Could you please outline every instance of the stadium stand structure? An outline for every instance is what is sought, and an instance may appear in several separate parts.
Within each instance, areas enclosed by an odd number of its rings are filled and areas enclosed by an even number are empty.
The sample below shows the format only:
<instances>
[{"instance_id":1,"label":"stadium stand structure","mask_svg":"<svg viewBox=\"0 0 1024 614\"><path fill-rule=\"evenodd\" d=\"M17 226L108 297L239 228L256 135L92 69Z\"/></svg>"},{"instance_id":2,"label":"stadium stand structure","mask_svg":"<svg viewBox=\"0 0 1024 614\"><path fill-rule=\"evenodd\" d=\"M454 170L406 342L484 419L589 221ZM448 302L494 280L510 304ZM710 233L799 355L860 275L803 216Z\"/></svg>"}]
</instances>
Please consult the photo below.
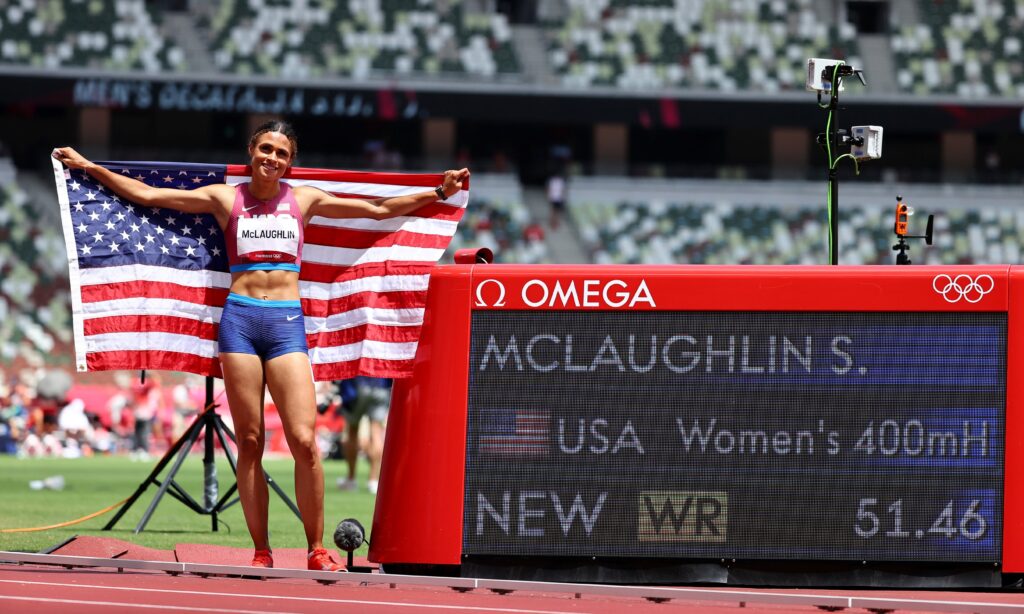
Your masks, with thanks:
<instances>
[{"instance_id":1,"label":"stadium stand structure","mask_svg":"<svg viewBox=\"0 0 1024 614\"><path fill-rule=\"evenodd\" d=\"M463 0L343 0L337 1L297 0L284 5L256 0L221 0L214 13L203 23L210 28L213 55L217 69L236 73L306 78L338 75L361 78L383 75L406 75L416 73L433 77L469 75L489 77L518 73L519 67L512 45L511 29L505 16L468 10Z\"/></svg>"},{"instance_id":2,"label":"stadium stand structure","mask_svg":"<svg viewBox=\"0 0 1024 614\"><path fill-rule=\"evenodd\" d=\"M974 0L970 1L936 0L919 0L920 23L906 24L894 29L891 38L898 83L902 90L916 94L951 94L971 98L993 96L1024 97L1024 61L1021 56L1024 31L1024 3L1019 0Z\"/></svg>"},{"instance_id":3,"label":"stadium stand structure","mask_svg":"<svg viewBox=\"0 0 1024 614\"><path fill-rule=\"evenodd\" d=\"M698 88L730 91L738 90L773 91L802 89L807 57L840 57L858 65L855 29L849 24L831 28L815 16L812 0L747 0L743 1L699 0L684 3L662 0L567 0L568 13L563 20L547 22L551 61L565 86L583 88L601 84L625 89Z\"/></svg>"},{"instance_id":4,"label":"stadium stand structure","mask_svg":"<svg viewBox=\"0 0 1024 614\"><path fill-rule=\"evenodd\" d=\"M70 300L67 277L67 261L63 237L57 227L38 214L25 191L21 189L9 161L0 159L0 361L9 364L24 361L31 364L68 364L72 363Z\"/></svg>"},{"instance_id":5,"label":"stadium stand structure","mask_svg":"<svg viewBox=\"0 0 1024 614\"><path fill-rule=\"evenodd\" d=\"M455 250L467 247L485 247L491 249L495 256L495 263L512 263L533 264L549 262L550 258L543 228L533 219L524 203L522 189L516 178L510 175L475 174L472 178L470 204L447 251L442 259L442 263L450 263Z\"/></svg>"},{"instance_id":6,"label":"stadium stand structure","mask_svg":"<svg viewBox=\"0 0 1024 614\"><path fill-rule=\"evenodd\" d=\"M606 179L577 179L569 210L589 255L595 263L696 264L827 264L827 214L824 205L824 188L818 183L793 182L647 181L633 180L614 189ZM935 245L927 249L920 243L912 245L911 258L919 264L990 264L1019 261L1024 243L1024 214L1014 189L1002 187L915 185L906 200L921 212L921 218L912 218L911 234L923 234L926 214L935 214ZM840 216L840 264L891 264L893 260L895 192L891 186L878 184L844 190ZM631 194L629 201L610 198L609 194ZM968 203L985 203L981 206L967 208Z\"/></svg>"},{"instance_id":7,"label":"stadium stand structure","mask_svg":"<svg viewBox=\"0 0 1024 614\"><path fill-rule=\"evenodd\" d=\"M142 0L13 0L0 5L0 63L26 65L42 69L65 67L83 67L112 70L139 70L149 72L186 70L184 55L180 48L168 42L160 28L161 13Z\"/></svg>"},{"instance_id":8,"label":"stadium stand structure","mask_svg":"<svg viewBox=\"0 0 1024 614\"><path fill-rule=\"evenodd\" d=\"M10 0L0 4L0 64L48 69L82 67L111 71L218 73L294 79L343 77L356 79L410 77L554 85L576 89L604 87L629 91L667 89L770 92L802 90L807 57L835 57L862 66L858 31L850 22L836 23L831 11L810 0L540 0L535 25L519 26L541 34L520 37L520 46L546 40L540 66L529 67L520 57L539 55L535 49L518 49L512 24L486 0L223 0L188 2L189 12L166 13L158 3L141 0ZM895 80L901 91L918 95L954 95L967 98L1024 96L1024 3L1020 0L915 0L913 22L894 24L884 44L871 52L886 54L884 83Z\"/></svg>"}]
</instances>

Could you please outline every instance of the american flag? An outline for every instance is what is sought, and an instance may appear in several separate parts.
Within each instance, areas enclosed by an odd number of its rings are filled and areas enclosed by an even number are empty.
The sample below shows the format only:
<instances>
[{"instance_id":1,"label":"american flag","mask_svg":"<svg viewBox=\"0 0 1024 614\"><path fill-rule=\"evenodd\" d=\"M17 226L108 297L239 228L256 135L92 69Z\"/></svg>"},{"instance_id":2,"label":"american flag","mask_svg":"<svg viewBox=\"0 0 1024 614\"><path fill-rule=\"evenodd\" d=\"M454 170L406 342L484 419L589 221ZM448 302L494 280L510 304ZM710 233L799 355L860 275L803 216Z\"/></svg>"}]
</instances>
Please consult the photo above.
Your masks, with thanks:
<instances>
[{"instance_id":1,"label":"american flag","mask_svg":"<svg viewBox=\"0 0 1024 614\"><path fill-rule=\"evenodd\" d=\"M186 214L168 209L143 207L119 197L82 171L68 169L54 159L54 171L68 253L77 370L82 371L121 369L159 369L220 376L215 332L230 283L223 236L213 216ZM423 319L429 274L451 240L468 201L468 183L463 190L443 201L436 201L407 216L385 220L312 218L306 228L300 280L300 293L314 377L318 380L333 380L362 375L393 378L409 376ZM377 173L292 168L284 179L293 186L310 185L340 196L374 198L423 192L441 183L442 175ZM250 179L247 166L137 162L102 163L109 169L162 188L192 189L214 183L240 184Z\"/></svg>"},{"instance_id":2,"label":"american flag","mask_svg":"<svg viewBox=\"0 0 1024 614\"><path fill-rule=\"evenodd\" d=\"M480 432L478 442L478 451L483 454L502 455L535 456L546 455L550 452L550 415L544 411L517 409L494 409L481 412Z\"/></svg>"}]
</instances>

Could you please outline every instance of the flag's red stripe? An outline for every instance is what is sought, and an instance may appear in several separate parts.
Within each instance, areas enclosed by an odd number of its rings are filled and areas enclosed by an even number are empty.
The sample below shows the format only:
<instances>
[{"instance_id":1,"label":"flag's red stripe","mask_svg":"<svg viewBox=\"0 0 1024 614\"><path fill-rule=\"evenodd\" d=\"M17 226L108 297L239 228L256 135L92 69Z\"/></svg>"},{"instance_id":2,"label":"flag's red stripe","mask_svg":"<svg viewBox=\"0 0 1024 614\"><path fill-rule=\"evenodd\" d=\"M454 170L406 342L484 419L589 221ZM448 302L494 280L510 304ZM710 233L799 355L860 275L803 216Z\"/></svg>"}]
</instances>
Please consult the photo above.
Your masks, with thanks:
<instances>
[{"instance_id":1,"label":"flag's red stripe","mask_svg":"<svg viewBox=\"0 0 1024 614\"><path fill-rule=\"evenodd\" d=\"M418 208L413 212L406 215L406 217L414 217L453 221L457 222L462 219L465 209L452 206L436 202Z\"/></svg>"},{"instance_id":2,"label":"flag's red stripe","mask_svg":"<svg viewBox=\"0 0 1024 614\"><path fill-rule=\"evenodd\" d=\"M189 335L204 340L217 340L217 324L186 318L162 315L120 315L88 319L84 321L84 335L89 336L110 333L132 333L155 332Z\"/></svg>"},{"instance_id":3,"label":"flag's red stripe","mask_svg":"<svg viewBox=\"0 0 1024 614\"><path fill-rule=\"evenodd\" d=\"M141 351L120 350L104 352L89 352L86 357L88 369L92 371L101 370L137 370L141 369L181 371L203 375L221 376L219 362L214 358L207 358L192 354L157 350Z\"/></svg>"},{"instance_id":4,"label":"flag's red stripe","mask_svg":"<svg viewBox=\"0 0 1024 614\"><path fill-rule=\"evenodd\" d=\"M229 291L224 288L198 287L185 286L168 282L146 281L137 281L108 283L82 286L81 291L82 302L87 303L137 297L171 299L210 306L223 306Z\"/></svg>"},{"instance_id":5,"label":"flag's red stripe","mask_svg":"<svg viewBox=\"0 0 1024 614\"><path fill-rule=\"evenodd\" d=\"M435 202L425 205L404 216L410 218L425 218L439 220L458 222L464 216L465 209L441 203ZM379 198L379 196L371 195L362 195L338 193L334 195L350 198L369 199Z\"/></svg>"},{"instance_id":6,"label":"flag's red stripe","mask_svg":"<svg viewBox=\"0 0 1024 614\"><path fill-rule=\"evenodd\" d=\"M431 188L438 186L443 180L443 174L420 174L388 173L291 167L283 177L289 178L330 181L345 181L396 185ZM251 168L247 165L227 165L227 176L251 176ZM469 189L469 178L463 181L463 189Z\"/></svg>"},{"instance_id":7,"label":"flag's red stripe","mask_svg":"<svg viewBox=\"0 0 1024 614\"><path fill-rule=\"evenodd\" d=\"M396 245L421 248L436 248L445 249L451 241L451 236L427 234L404 231L395 232L360 230L317 225L308 225L305 230L305 241L308 246L313 244L352 249L365 249L375 247L388 247Z\"/></svg>"},{"instance_id":8,"label":"flag's red stripe","mask_svg":"<svg viewBox=\"0 0 1024 614\"><path fill-rule=\"evenodd\" d=\"M310 348L321 347L334 347L352 344L366 340L396 343L417 342L421 331L421 326L390 326L371 324L362 325L335 331L307 334L307 341Z\"/></svg>"},{"instance_id":9,"label":"flag's red stripe","mask_svg":"<svg viewBox=\"0 0 1024 614\"><path fill-rule=\"evenodd\" d=\"M317 364L313 365L314 379L318 381L323 381L343 379L354 377L360 374L386 378L400 378L409 377L412 373L414 359L400 360L390 360L366 358L356 360L332 363Z\"/></svg>"},{"instance_id":10,"label":"flag's red stripe","mask_svg":"<svg viewBox=\"0 0 1024 614\"><path fill-rule=\"evenodd\" d=\"M317 317L326 317L333 314L338 314L362 307L370 307L384 309L406 309L426 306L426 290L416 291L404 291L378 292L371 291L361 292L325 300L303 299L302 304L303 312L306 316Z\"/></svg>"},{"instance_id":11,"label":"flag's red stripe","mask_svg":"<svg viewBox=\"0 0 1024 614\"><path fill-rule=\"evenodd\" d=\"M422 262L392 261L367 263L345 267L334 265L303 261L299 278L303 281L322 283L330 283L347 281L369 277L397 275L421 275L428 274L435 268L433 263Z\"/></svg>"}]
</instances>

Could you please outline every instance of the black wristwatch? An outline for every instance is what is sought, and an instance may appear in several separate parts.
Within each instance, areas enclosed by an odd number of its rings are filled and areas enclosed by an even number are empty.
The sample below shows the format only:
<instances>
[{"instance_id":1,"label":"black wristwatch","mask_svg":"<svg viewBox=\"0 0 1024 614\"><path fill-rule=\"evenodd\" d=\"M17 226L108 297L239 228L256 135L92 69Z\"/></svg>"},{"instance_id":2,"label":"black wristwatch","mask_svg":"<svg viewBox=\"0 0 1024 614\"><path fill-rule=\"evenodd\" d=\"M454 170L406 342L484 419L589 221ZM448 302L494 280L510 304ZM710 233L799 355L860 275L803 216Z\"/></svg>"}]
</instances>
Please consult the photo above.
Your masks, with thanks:
<instances>
[{"instance_id":1,"label":"black wristwatch","mask_svg":"<svg viewBox=\"0 0 1024 614\"><path fill-rule=\"evenodd\" d=\"M443 184L439 184L434 190L439 200L444 200L447 198L445 194Z\"/></svg>"}]
</instances>

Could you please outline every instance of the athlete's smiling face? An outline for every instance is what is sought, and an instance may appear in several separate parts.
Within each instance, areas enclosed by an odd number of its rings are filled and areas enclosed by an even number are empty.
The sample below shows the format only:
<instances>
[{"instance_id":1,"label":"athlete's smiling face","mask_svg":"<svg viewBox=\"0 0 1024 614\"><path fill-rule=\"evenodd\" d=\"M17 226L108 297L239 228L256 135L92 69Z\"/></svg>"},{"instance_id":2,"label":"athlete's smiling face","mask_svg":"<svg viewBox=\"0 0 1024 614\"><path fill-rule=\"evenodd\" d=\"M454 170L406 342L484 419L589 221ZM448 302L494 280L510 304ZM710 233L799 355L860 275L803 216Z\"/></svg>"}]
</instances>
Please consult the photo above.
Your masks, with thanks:
<instances>
[{"instance_id":1,"label":"athlete's smiling face","mask_svg":"<svg viewBox=\"0 0 1024 614\"><path fill-rule=\"evenodd\" d=\"M291 164L293 153L292 143L284 134L277 132L266 132L258 136L255 143L250 147L251 165L254 179L258 178L275 181L280 179Z\"/></svg>"}]
</instances>

